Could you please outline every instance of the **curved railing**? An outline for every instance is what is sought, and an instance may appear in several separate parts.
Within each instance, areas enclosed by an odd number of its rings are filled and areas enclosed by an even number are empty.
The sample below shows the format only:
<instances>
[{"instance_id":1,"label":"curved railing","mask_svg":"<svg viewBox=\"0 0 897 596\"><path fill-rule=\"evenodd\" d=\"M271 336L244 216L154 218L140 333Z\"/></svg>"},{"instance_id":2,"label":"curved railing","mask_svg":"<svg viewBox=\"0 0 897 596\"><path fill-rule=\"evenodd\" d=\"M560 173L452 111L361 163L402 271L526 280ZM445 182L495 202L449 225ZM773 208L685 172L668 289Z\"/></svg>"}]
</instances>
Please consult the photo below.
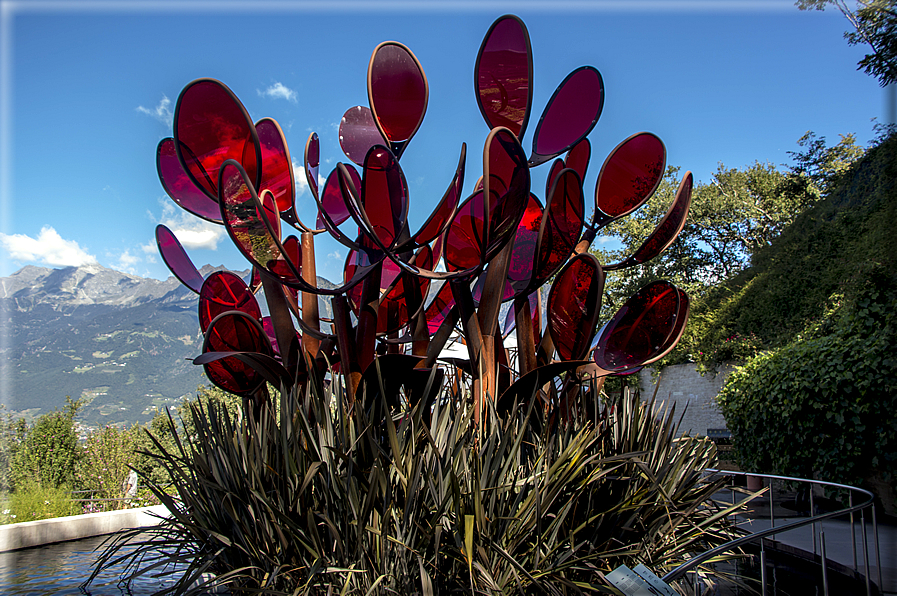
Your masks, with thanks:
<instances>
[{"instance_id":1,"label":"curved railing","mask_svg":"<svg viewBox=\"0 0 897 596\"><path fill-rule=\"evenodd\" d=\"M770 482L768 496L770 507L770 528L747 534L702 553L680 565L662 577L665 582L672 582L680 579L703 563L719 555L730 552L744 545L760 541L761 548L763 538L813 525L813 533L814 555L816 548L816 538L815 525L820 521L850 514L852 540L854 551L854 565L856 569L856 543L854 531L854 513L861 512L865 578L867 594L872 595L869 577L869 551L866 535L864 510L872 507L873 535L876 555L880 560L877 525L873 504L874 498L873 494L865 489L832 482L768 474L762 474L708 469L707 473L712 476L748 476L810 485L809 497L810 517L776 526L774 514L774 490ZM812 485L816 485L848 491L849 505L844 509L815 514ZM826 561L825 545L822 541L822 558L824 591L827 596ZM762 594L766 594L765 565L761 569ZM881 587L881 564L879 559L877 563L879 584ZM854 495L862 497L861 502L854 505Z\"/></svg>"}]
</instances>

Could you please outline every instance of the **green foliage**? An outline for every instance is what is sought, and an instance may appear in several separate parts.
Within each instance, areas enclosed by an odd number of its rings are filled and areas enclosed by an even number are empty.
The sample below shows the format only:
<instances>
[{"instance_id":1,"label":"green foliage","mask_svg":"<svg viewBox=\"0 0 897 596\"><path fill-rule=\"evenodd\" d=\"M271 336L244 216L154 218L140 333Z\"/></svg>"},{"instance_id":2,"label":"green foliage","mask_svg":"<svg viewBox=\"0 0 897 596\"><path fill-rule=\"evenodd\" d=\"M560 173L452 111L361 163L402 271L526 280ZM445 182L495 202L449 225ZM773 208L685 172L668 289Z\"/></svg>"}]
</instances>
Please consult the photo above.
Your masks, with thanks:
<instances>
[{"instance_id":1,"label":"green foliage","mask_svg":"<svg viewBox=\"0 0 897 596\"><path fill-rule=\"evenodd\" d=\"M38 483L46 487L56 487L72 483L77 457L77 438L74 419L83 404L80 400L74 401L67 397L67 405L63 411L57 410L39 417L23 437L21 444L17 446L13 460L12 471L14 487L31 482Z\"/></svg>"},{"instance_id":2,"label":"green foliage","mask_svg":"<svg viewBox=\"0 0 897 596\"><path fill-rule=\"evenodd\" d=\"M419 406L385 415L382 397L349 412L332 406L334 396L313 382L306 391L281 389L278 401L269 402L254 416L232 417L221 404L197 402L185 409L195 433L182 439L172 418L166 430L177 446L169 452L158 439L156 455L176 484L177 496L153 489L175 517L141 536L138 532L119 538L103 556L97 573L127 546L135 577L154 564L182 563L172 593L190 593L192 583L208 571L233 591L273 593L434 593L609 592L600 575L624 562L668 570L693 552L732 538L723 513L706 502L718 486L702 481L702 471L715 462L715 446L705 439L677 438L673 412L661 413L629 393L615 406L560 427L544 419L540 408L519 409L501 418L491 411L478 432L471 422L473 409L464 398L443 392L431 414ZM594 403L585 393L574 398Z\"/></svg>"},{"instance_id":3,"label":"green foliage","mask_svg":"<svg viewBox=\"0 0 897 596\"><path fill-rule=\"evenodd\" d=\"M718 399L739 454L740 464L744 469L804 477L818 477L850 484L860 483L877 473L897 487L897 359L893 351L897 341L897 285L892 277L880 274L874 276L854 301L837 306L806 335L782 348L756 357L729 377Z\"/></svg>"},{"instance_id":4,"label":"green foliage","mask_svg":"<svg viewBox=\"0 0 897 596\"><path fill-rule=\"evenodd\" d=\"M12 491L14 481L13 469L17 451L24 438L27 431L27 427L23 419L13 419L12 415L5 410L5 405L0 404L0 494Z\"/></svg>"},{"instance_id":5,"label":"green foliage","mask_svg":"<svg viewBox=\"0 0 897 596\"><path fill-rule=\"evenodd\" d=\"M30 480L22 483L13 494L0 498L0 524L9 524L81 514L82 510L78 503L72 500L71 487L67 485L53 486L48 486Z\"/></svg>"},{"instance_id":6,"label":"green foliage","mask_svg":"<svg viewBox=\"0 0 897 596\"><path fill-rule=\"evenodd\" d=\"M109 499L121 499L123 495L123 482L129 473L129 466L135 466L134 451L138 430L136 426L129 429L124 429L108 426L89 435L79 458L75 476L76 485L80 491L90 491L81 498L102 499L96 503L96 511L106 511L120 508L124 505L124 501L109 501Z\"/></svg>"},{"instance_id":7,"label":"green foliage","mask_svg":"<svg viewBox=\"0 0 897 596\"><path fill-rule=\"evenodd\" d=\"M868 44L872 52L858 62L858 69L862 68L866 73L878 79L882 87L897 81L897 11L892 0L856 0L856 9L852 10L846 0L798 0L795 4L802 10L824 10L827 5L833 5L844 14L853 28L844 35L850 45Z\"/></svg>"}]
</instances>

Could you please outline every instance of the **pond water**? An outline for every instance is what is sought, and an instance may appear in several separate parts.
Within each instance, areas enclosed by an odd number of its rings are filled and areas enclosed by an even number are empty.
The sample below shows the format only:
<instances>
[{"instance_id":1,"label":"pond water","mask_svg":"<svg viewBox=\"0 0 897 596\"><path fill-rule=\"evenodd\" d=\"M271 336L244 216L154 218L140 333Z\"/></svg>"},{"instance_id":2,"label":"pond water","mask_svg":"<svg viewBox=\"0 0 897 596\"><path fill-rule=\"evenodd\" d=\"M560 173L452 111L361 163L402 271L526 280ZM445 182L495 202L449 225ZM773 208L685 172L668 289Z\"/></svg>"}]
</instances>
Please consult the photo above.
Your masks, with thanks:
<instances>
[{"instance_id":1,"label":"pond water","mask_svg":"<svg viewBox=\"0 0 897 596\"><path fill-rule=\"evenodd\" d=\"M96 550L107 537L102 536L0 553L0 594L5 596L34 595L147 596L165 587L163 581L147 578L133 583L129 589L118 584L121 568L112 570L97 577L87 591L80 590L80 585L89 577L100 551Z\"/></svg>"}]
</instances>

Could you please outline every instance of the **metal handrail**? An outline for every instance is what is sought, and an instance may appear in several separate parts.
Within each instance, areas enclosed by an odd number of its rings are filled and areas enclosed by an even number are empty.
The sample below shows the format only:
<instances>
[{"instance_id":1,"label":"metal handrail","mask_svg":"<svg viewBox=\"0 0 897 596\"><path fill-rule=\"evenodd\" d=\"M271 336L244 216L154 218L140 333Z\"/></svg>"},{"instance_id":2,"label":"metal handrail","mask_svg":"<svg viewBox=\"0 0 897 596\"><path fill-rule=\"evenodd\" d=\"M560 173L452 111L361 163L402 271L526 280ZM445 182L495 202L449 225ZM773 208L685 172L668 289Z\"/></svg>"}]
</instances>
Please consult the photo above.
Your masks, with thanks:
<instances>
[{"instance_id":1,"label":"metal handrail","mask_svg":"<svg viewBox=\"0 0 897 596\"><path fill-rule=\"evenodd\" d=\"M696 556L675 568L662 577L663 582L675 581L702 563L718 555L763 538L813 524L825 519L853 513L869 507L874 502L874 494L864 489L833 482L805 479L786 476L709 469L705 471L711 475L716 474L736 476L750 476L804 483L815 484L858 492L866 496L867 500L859 504L850 506L844 509L817 515L811 509L809 518L773 527L746 535L715 547Z\"/></svg>"}]
</instances>

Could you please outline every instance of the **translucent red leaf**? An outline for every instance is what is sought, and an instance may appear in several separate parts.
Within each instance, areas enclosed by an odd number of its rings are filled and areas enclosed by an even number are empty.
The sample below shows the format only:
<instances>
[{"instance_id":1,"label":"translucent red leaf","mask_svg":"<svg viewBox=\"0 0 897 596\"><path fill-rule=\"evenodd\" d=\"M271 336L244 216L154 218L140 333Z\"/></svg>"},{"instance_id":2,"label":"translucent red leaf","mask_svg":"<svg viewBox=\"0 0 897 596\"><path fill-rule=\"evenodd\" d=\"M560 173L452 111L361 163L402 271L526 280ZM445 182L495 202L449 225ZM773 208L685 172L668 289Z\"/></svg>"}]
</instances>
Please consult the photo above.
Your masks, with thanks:
<instances>
[{"instance_id":1,"label":"translucent red leaf","mask_svg":"<svg viewBox=\"0 0 897 596\"><path fill-rule=\"evenodd\" d=\"M213 320L219 315L227 311L236 310L246 313L255 319L260 320L262 315L258 303L246 284L240 277L228 271L220 271L210 274L203 284L200 293L198 310L200 329L205 332Z\"/></svg>"},{"instance_id":2,"label":"translucent red leaf","mask_svg":"<svg viewBox=\"0 0 897 596\"><path fill-rule=\"evenodd\" d=\"M563 159L558 158L553 162L546 180L545 197L547 198L550 194L551 188L560 172L566 167Z\"/></svg>"},{"instance_id":3,"label":"translucent red leaf","mask_svg":"<svg viewBox=\"0 0 897 596\"><path fill-rule=\"evenodd\" d=\"M344 114L341 120L339 130L339 137L340 147L348 158L361 167L368 152L374 145L385 145L386 142L376 124L372 112L368 107L357 106L348 109Z\"/></svg>"},{"instance_id":4,"label":"translucent red leaf","mask_svg":"<svg viewBox=\"0 0 897 596\"><path fill-rule=\"evenodd\" d=\"M427 306L425 312L429 332L432 336L439 328L455 303L451 288L451 282L444 282L434 298Z\"/></svg>"},{"instance_id":5,"label":"translucent red leaf","mask_svg":"<svg viewBox=\"0 0 897 596\"><path fill-rule=\"evenodd\" d=\"M459 271L475 268L481 266L485 240L485 229L483 192L479 191L463 202L458 209L446 234L446 238L444 260L448 271Z\"/></svg>"},{"instance_id":6,"label":"translucent red leaf","mask_svg":"<svg viewBox=\"0 0 897 596\"><path fill-rule=\"evenodd\" d=\"M199 79L188 84L181 92L174 111L174 137L177 154L184 169L198 186L210 197L217 200L219 172L225 161L232 159L241 164L253 185L258 188L260 180L261 151L257 132L246 110L231 90L219 81L211 79Z\"/></svg>"},{"instance_id":7,"label":"translucent red leaf","mask_svg":"<svg viewBox=\"0 0 897 596\"><path fill-rule=\"evenodd\" d=\"M177 157L172 137L161 140L157 148L157 171L162 185L168 195L181 207L194 215L215 223L222 223L219 206L217 200L213 200L194 183L184 170Z\"/></svg>"},{"instance_id":8,"label":"translucent red leaf","mask_svg":"<svg viewBox=\"0 0 897 596\"><path fill-rule=\"evenodd\" d=\"M693 181L692 172L686 172L677 191L676 197L665 215L654 231L633 254L622 262L606 266L605 270L616 270L647 262L660 254L673 243L684 226L689 211Z\"/></svg>"},{"instance_id":9,"label":"translucent red leaf","mask_svg":"<svg viewBox=\"0 0 897 596\"><path fill-rule=\"evenodd\" d=\"M533 265L539 232L540 223L543 216L543 206L535 195L530 194L526 210L518 225L508 270L508 282L512 290L512 295L517 295L528 290L533 274Z\"/></svg>"},{"instance_id":10,"label":"translucent red leaf","mask_svg":"<svg viewBox=\"0 0 897 596\"><path fill-rule=\"evenodd\" d=\"M523 137L529 118L532 99L532 87L533 69L530 39L524 23L517 16L507 15L496 20L486 34L479 50L475 68L475 84L479 108L489 128L506 127L519 138Z\"/></svg>"},{"instance_id":11,"label":"translucent red leaf","mask_svg":"<svg viewBox=\"0 0 897 596\"><path fill-rule=\"evenodd\" d=\"M338 172L335 167L326 180L320 198L324 213L329 217L334 227L338 226L347 220L350 216L350 212L343 199L342 193L340 189ZM354 167L347 165L346 169L350 174L354 185L359 194L361 190L361 178ZM325 228L328 223L319 211L316 226L318 229Z\"/></svg>"},{"instance_id":12,"label":"translucent red leaf","mask_svg":"<svg viewBox=\"0 0 897 596\"><path fill-rule=\"evenodd\" d=\"M658 281L647 285L629 299L619 310L603 330L596 349L594 358L597 365L605 370L620 371L643 365L651 361L669 347L669 341L678 326L681 332L680 305L680 290L667 281ZM687 313L687 301L685 307Z\"/></svg>"},{"instance_id":13,"label":"translucent red leaf","mask_svg":"<svg viewBox=\"0 0 897 596\"><path fill-rule=\"evenodd\" d=\"M260 323L252 317L238 310L223 313L213 320L205 334L203 353L214 352L252 352L273 356L272 347ZM203 365L206 375L216 386L238 395L247 395L258 389L265 380L263 376L253 368L234 357L226 357Z\"/></svg>"},{"instance_id":14,"label":"translucent red leaf","mask_svg":"<svg viewBox=\"0 0 897 596\"><path fill-rule=\"evenodd\" d=\"M410 140L421 124L426 111L428 100L428 84L422 68L414 54L405 46L397 42L382 42L375 48L370 61L368 71L368 94L370 107L376 124L384 137L394 146L390 147L400 156L403 145Z\"/></svg>"},{"instance_id":15,"label":"translucent red leaf","mask_svg":"<svg viewBox=\"0 0 897 596\"><path fill-rule=\"evenodd\" d=\"M315 197L319 196L318 180L320 160L320 148L319 139L317 133L312 132L307 141L304 153L304 168L307 182L310 190Z\"/></svg>"},{"instance_id":16,"label":"translucent red leaf","mask_svg":"<svg viewBox=\"0 0 897 596\"><path fill-rule=\"evenodd\" d=\"M262 158L262 177L259 191L268 190L273 193L277 207L279 213L289 213L293 210L295 198L295 182L292 164L288 148L282 131L278 123L270 118L264 118L255 124L259 139Z\"/></svg>"},{"instance_id":17,"label":"translucent red leaf","mask_svg":"<svg viewBox=\"0 0 897 596\"><path fill-rule=\"evenodd\" d=\"M600 265L595 257L587 253L575 255L560 272L552 285L548 299L548 327L556 349L561 360L577 360L583 357L588 351L598 318L605 276Z\"/></svg>"},{"instance_id":18,"label":"translucent red leaf","mask_svg":"<svg viewBox=\"0 0 897 596\"><path fill-rule=\"evenodd\" d=\"M539 232L536 257L533 267L534 271L532 288L542 284L558 271L573 252L584 225L584 199L581 181L578 174L573 169L565 169L560 173L551 189Z\"/></svg>"},{"instance_id":19,"label":"translucent red leaf","mask_svg":"<svg viewBox=\"0 0 897 596\"><path fill-rule=\"evenodd\" d=\"M584 138L571 148L567 154L565 161L565 166L576 171L582 181L585 181L588 165L591 155L591 146L588 138Z\"/></svg>"},{"instance_id":20,"label":"translucent red leaf","mask_svg":"<svg viewBox=\"0 0 897 596\"><path fill-rule=\"evenodd\" d=\"M525 155L516 136L506 129L494 129L487 138L483 164L484 194L488 207L487 239L485 260L490 261L516 233L517 227L529 204L530 190L530 174Z\"/></svg>"},{"instance_id":21,"label":"translucent red leaf","mask_svg":"<svg viewBox=\"0 0 897 596\"><path fill-rule=\"evenodd\" d=\"M184 250L177 238L166 226L159 224L155 232L157 245L164 262L175 277L194 292L199 293L203 284L203 278Z\"/></svg>"},{"instance_id":22,"label":"translucent red leaf","mask_svg":"<svg viewBox=\"0 0 897 596\"><path fill-rule=\"evenodd\" d=\"M605 97L603 81L599 72L592 67L584 66L570 73L558 87L549 101L541 117L533 138L531 165L537 165L545 162L568 150L591 132L598 120L602 111Z\"/></svg>"},{"instance_id":23,"label":"translucent red leaf","mask_svg":"<svg viewBox=\"0 0 897 596\"><path fill-rule=\"evenodd\" d=\"M652 133L642 132L631 136L619 144L610 154L604 163L598 177L595 194L596 208L596 223L603 224L629 214L641 206L654 194L662 179L666 162L666 150L661 140Z\"/></svg>"},{"instance_id":24,"label":"translucent red leaf","mask_svg":"<svg viewBox=\"0 0 897 596\"><path fill-rule=\"evenodd\" d=\"M360 200L357 210L361 218L360 224L364 224L384 247L392 247L400 238L400 234L406 230L408 211L408 190L404 175L393 153L383 146L375 146L369 151L364 163Z\"/></svg>"}]
</instances>

